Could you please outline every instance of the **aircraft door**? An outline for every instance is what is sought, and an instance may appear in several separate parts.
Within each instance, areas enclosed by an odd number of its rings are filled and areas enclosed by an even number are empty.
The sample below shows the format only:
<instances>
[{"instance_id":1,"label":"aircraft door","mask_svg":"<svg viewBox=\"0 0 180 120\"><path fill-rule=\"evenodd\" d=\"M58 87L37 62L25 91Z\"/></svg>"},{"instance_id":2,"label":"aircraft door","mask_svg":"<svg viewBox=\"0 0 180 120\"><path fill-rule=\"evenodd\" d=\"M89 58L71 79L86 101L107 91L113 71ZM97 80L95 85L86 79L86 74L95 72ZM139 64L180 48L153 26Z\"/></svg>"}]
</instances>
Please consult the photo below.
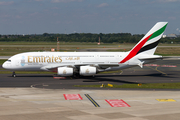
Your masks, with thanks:
<instances>
[{"instance_id":1,"label":"aircraft door","mask_svg":"<svg viewBox=\"0 0 180 120\"><path fill-rule=\"evenodd\" d=\"M118 59L120 58L118 54L116 54L115 57L116 60L120 60Z\"/></svg>"},{"instance_id":2,"label":"aircraft door","mask_svg":"<svg viewBox=\"0 0 180 120\"><path fill-rule=\"evenodd\" d=\"M98 62L102 59L99 59L99 55L97 54L93 55L95 56L94 59L95 57L94 61Z\"/></svg>"},{"instance_id":3,"label":"aircraft door","mask_svg":"<svg viewBox=\"0 0 180 120\"><path fill-rule=\"evenodd\" d=\"M99 59L99 55L97 53L95 56L95 59Z\"/></svg>"}]
</instances>

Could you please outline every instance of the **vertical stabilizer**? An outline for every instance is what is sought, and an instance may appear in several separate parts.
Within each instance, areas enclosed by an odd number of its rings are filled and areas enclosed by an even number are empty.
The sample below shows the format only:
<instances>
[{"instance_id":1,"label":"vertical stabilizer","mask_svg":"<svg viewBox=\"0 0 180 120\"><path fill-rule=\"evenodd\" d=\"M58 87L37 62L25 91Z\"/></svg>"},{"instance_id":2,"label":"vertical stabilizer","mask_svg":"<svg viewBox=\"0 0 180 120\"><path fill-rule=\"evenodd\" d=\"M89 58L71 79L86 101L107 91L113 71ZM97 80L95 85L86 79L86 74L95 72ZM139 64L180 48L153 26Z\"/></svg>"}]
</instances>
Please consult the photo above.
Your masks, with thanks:
<instances>
[{"instance_id":1,"label":"vertical stabilizer","mask_svg":"<svg viewBox=\"0 0 180 120\"><path fill-rule=\"evenodd\" d=\"M169 22L159 22L155 24L152 28L138 43L132 48L127 56L121 61L119 62L122 63L123 63L127 61L132 58L138 54L144 54L153 55L156 49L160 39L162 36L168 23Z\"/></svg>"}]
</instances>

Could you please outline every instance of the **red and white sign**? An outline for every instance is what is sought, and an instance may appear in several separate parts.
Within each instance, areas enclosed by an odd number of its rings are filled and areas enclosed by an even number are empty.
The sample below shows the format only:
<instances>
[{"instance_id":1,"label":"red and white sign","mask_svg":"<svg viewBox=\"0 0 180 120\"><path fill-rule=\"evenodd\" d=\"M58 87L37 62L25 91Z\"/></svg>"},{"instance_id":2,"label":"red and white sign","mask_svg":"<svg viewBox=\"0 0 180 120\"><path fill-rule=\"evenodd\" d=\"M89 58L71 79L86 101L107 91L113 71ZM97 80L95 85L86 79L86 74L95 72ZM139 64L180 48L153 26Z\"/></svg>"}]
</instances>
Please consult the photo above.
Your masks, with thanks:
<instances>
[{"instance_id":1,"label":"red and white sign","mask_svg":"<svg viewBox=\"0 0 180 120\"><path fill-rule=\"evenodd\" d=\"M142 66L159 66L161 65L153 64L145 64Z\"/></svg>"},{"instance_id":2,"label":"red and white sign","mask_svg":"<svg viewBox=\"0 0 180 120\"><path fill-rule=\"evenodd\" d=\"M129 105L124 101L122 99L120 100L104 100L108 103L109 103L111 107L130 107L130 105Z\"/></svg>"},{"instance_id":3,"label":"red and white sign","mask_svg":"<svg viewBox=\"0 0 180 120\"><path fill-rule=\"evenodd\" d=\"M178 67L175 65L161 65L161 67Z\"/></svg>"},{"instance_id":4,"label":"red and white sign","mask_svg":"<svg viewBox=\"0 0 180 120\"><path fill-rule=\"evenodd\" d=\"M81 98L80 94L63 94L66 101L67 100L82 100L82 96Z\"/></svg>"},{"instance_id":5,"label":"red and white sign","mask_svg":"<svg viewBox=\"0 0 180 120\"><path fill-rule=\"evenodd\" d=\"M66 79L66 77L52 77L55 79Z\"/></svg>"}]
</instances>

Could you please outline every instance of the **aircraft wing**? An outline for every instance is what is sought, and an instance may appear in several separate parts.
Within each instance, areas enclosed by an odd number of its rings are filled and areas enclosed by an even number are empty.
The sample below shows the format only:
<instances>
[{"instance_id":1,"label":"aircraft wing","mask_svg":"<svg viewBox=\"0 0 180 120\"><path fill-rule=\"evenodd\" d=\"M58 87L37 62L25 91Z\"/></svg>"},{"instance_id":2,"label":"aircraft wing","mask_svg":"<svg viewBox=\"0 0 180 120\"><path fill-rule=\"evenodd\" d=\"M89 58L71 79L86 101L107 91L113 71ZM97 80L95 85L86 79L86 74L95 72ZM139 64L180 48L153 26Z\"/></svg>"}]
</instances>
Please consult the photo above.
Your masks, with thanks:
<instances>
[{"instance_id":1,"label":"aircraft wing","mask_svg":"<svg viewBox=\"0 0 180 120\"><path fill-rule=\"evenodd\" d=\"M39 69L47 71L52 71L52 70L57 68L60 67L76 67L73 65L66 64L68 65L65 64L61 65L50 65L44 66Z\"/></svg>"},{"instance_id":2,"label":"aircraft wing","mask_svg":"<svg viewBox=\"0 0 180 120\"><path fill-rule=\"evenodd\" d=\"M41 67L41 70L50 71L57 71L57 68L60 67L68 67L78 69L81 67L79 66L92 66L98 68L100 70L101 69L105 69L111 67L117 67L120 65L116 64L76 64L74 65L64 64L62 65L50 65Z\"/></svg>"}]
</instances>

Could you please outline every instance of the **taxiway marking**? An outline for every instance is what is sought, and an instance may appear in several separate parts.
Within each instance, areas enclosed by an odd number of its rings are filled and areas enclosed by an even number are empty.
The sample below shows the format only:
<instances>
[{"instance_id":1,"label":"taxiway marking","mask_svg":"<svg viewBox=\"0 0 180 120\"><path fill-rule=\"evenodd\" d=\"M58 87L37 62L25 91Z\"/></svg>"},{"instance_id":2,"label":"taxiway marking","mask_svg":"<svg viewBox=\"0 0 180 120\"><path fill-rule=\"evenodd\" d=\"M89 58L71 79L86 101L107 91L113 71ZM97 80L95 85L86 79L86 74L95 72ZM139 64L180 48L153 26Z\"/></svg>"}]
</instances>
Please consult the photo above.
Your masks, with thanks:
<instances>
[{"instance_id":1,"label":"taxiway marking","mask_svg":"<svg viewBox=\"0 0 180 120\"><path fill-rule=\"evenodd\" d=\"M89 94L85 94L86 97L93 103L95 107L100 107L96 101L91 97L90 96Z\"/></svg>"}]
</instances>

